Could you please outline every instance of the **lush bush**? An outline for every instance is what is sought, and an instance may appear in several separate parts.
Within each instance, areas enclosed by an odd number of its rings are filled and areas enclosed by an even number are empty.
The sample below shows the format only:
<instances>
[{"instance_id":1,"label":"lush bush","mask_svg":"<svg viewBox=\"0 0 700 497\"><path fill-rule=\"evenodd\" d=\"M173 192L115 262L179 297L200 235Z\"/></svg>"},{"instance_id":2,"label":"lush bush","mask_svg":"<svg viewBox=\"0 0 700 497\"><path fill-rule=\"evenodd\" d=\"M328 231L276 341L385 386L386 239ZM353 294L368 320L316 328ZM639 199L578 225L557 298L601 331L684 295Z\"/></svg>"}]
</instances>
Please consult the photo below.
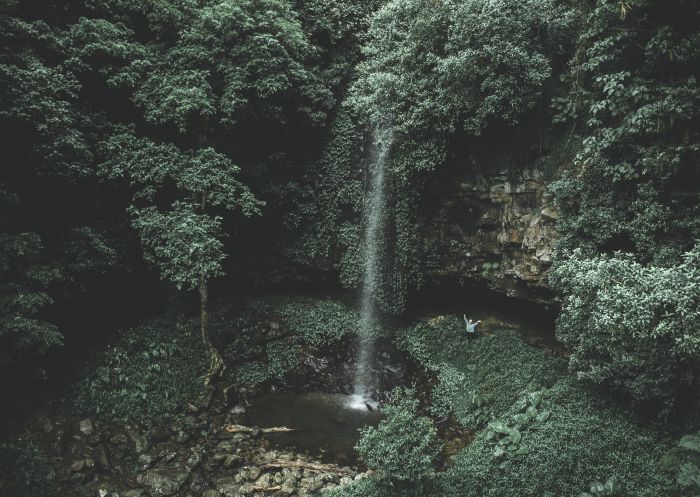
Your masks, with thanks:
<instances>
[{"instance_id":1,"label":"lush bush","mask_svg":"<svg viewBox=\"0 0 700 497\"><path fill-rule=\"evenodd\" d=\"M338 343L345 336L357 333L358 329L359 318L356 311L341 303L328 300L307 301L297 301L280 306L277 311L287 327L294 335L297 340L307 345L318 348Z\"/></svg>"},{"instance_id":2,"label":"lush bush","mask_svg":"<svg viewBox=\"0 0 700 497\"><path fill-rule=\"evenodd\" d=\"M270 380L282 380L285 375L300 364L297 348L295 345L284 342L273 342L266 345L264 358L260 360L255 360L243 363L233 371L233 380L240 385L249 386L255 386Z\"/></svg>"},{"instance_id":3,"label":"lush bush","mask_svg":"<svg viewBox=\"0 0 700 497\"><path fill-rule=\"evenodd\" d=\"M432 394L431 413L440 417L446 417L454 412L463 411L456 405L458 399L464 396L467 389L467 382L465 374L448 364L442 364L438 370L438 382L433 389Z\"/></svg>"},{"instance_id":4,"label":"lush bush","mask_svg":"<svg viewBox=\"0 0 700 497\"><path fill-rule=\"evenodd\" d=\"M551 273L550 280L553 286L565 295L563 308L557 324L557 336L571 351L570 365L580 378L596 383L608 385L624 391L638 401L660 401L670 408L677 402L697 401L700 382L700 246L686 255L682 264L668 268L641 264L629 255L618 254L610 257L587 258L576 252L567 260L560 263Z\"/></svg>"},{"instance_id":5,"label":"lush bush","mask_svg":"<svg viewBox=\"0 0 700 497\"><path fill-rule=\"evenodd\" d=\"M151 320L124 333L115 344L109 346L100 365L94 371L90 371L78 382L74 403L75 410L82 414L88 414L119 421L165 420L184 414L187 403L195 401L204 391L203 375L206 369L207 360L195 323L186 321Z\"/></svg>"},{"instance_id":6,"label":"lush bush","mask_svg":"<svg viewBox=\"0 0 700 497\"><path fill-rule=\"evenodd\" d=\"M415 398L415 391L408 389L395 391L390 402L383 406L381 410L385 417L378 426L365 428L356 448L366 464L377 473L379 477L400 486L408 482L415 483L423 482L434 475L434 466L440 451L440 446L436 428L430 419L418 414L418 402Z\"/></svg>"},{"instance_id":7,"label":"lush bush","mask_svg":"<svg viewBox=\"0 0 700 497\"><path fill-rule=\"evenodd\" d=\"M50 497L54 495L53 486L49 478L51 467L48 460L41 450L32 442L20 442L4 443L0 444L0 492L3 496L8 497Z\"/></svg>"},{"instance_id":8,"label":"lush bush","mask_svg":"<svg viewBox=\"0 0 700 497\"><path fill-rule=\"evenodd\" d=\"M351 484L340 486L325 493L324 495L328 497L387 497L390 495L396 495L398 492L390 492L388 493L385 485L375 478L365 478L352 482Z\"/></svg>"},{"instance_id":9,"label":"lush bush","mask_svg":"<svg viewBox=\"0 0 700 497\"><path fill-rule=\"evenodd\" d=\"M668 496L674 495L678 488L670 477L660 466L659 461L665 450L664 444L657 441L655 434L640 427L626 414L610 408L596 396L589 394L573 381L564 379L551 388L525 395L509 409L507 413L496 420L456 457L453 467L441 479L442 490L440 495L466 497L576 496L588 490L593 482L615 477L621 488L621 495L633 495L637 497Z\"/></svg>"}]
</instances>

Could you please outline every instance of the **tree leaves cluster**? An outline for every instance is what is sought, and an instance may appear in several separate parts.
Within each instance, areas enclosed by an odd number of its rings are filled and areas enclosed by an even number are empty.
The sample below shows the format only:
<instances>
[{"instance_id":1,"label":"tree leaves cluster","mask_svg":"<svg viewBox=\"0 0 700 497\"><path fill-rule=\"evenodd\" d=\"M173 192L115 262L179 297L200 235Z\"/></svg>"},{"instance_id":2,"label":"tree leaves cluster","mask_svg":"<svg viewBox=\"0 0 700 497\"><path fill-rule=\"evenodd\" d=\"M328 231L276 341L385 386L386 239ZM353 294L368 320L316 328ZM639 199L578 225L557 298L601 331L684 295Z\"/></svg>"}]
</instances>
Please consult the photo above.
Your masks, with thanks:
<instances>
[{"instance_id":1,"label":"tree leaves cluster","mask_svg":"<svg viewBox=\"0 0 700 497\"><path fill-rule=\"evenodd\" d=\"M440 452L440 445L436 429L430 419L418 413L418 402L415 398L415 391L410 389L395 391L391 402L382 407L385 418L378 426L363 429L361 438L356 448L368 466L377 472L379 477L392 484L399 486L425 484L434 474L434 465Z\"/></svg>"},{"instance_id":2,"label":"tree leaves cluster","mask_svg":"<svg viewBox=\"0 0 700 497\"><path fill-rule=\"evenodd\" d=\"M700 237L698 148L700 144L697 82L700 52L699 11L696 2L664 2L653 0L623 2L600 0L591 7L568 73L561 79L570 86L570 95L552 102L558 113L554 122L567 122L574 138L580 140L572 166L550 189L563 214L557 227L562 236L551 280L552 286L564 295L564 308L558 323L558 337L573 351L570 366L583 378L620 389L634 399L664 407L665 412L682 412L688 402L696 402L700 356L696 347L700 332L697 326L698 308L697 241Z\"/></svg>"},{"instance_id":3,"label":"tree leaves cluster","mask_svg":"<svg viewBox=\"0 0 700 497\"><path fill-rule=\"evenodd\" d=\"M315 235L321 235L322 246L312 252L330 258L345 286L356 287L360 281L361 254L357 249L361 233L363 202L360 192L368 190L367 180L359 192L347 186L348 178L368 179L367 169L371 167L372 132L389 133L392 137L388 179L388 198L384 221L386 245L383 249L382 290L378 297L380 308L395 315L404 311L408 293L423 284L426 271L426 251L421 238L422 221L430 222L430 203L441 201L429 197L428 192L441 171L450 166L463 171L469 162L469 152L460 145L467 141L478 147L485 145L480 136L490 130L505 130L504 141L520 119L547 103L554 81L554 72L572 55L579 17L575 9L551 0L535 0L524 2L471 0L465 1L392 0L384 4L371 18L356 78L351 87L345 105L347 109L333 128L327 154L313 170L308 196L322 199L315 208L302 204L312 221L303 235L305 246L314 245ZM350 118L356 129L366 129L365 138L354 136L347 123ZM358 149L364 150L365 162L352 154ZM325 208L333 206L327 218Z\"/></svg>"},{"instance_id":4,"label":"tree leaves cluster","mask_svg":"<svg viewBox=\"0 0 700 497\"><path fill-rule=\"evenodd\" d=\"M697 406L697 390L700 382L700 250L698 246L685 255L680 265L667 268L639 263L632 255L619 254L588 258L579 250L552 270L550 280L566 296L557 327L558 338L572 351L570 365L581 379L597 384L609 385L629 395L638 403L665 403L669 412L672 408L682 412Z\"/></svg>"},{"instance_id":5,"label":"tree leaves cluster","mask_svg":"<svg viewBox=\"0 0 700 497\"><path fill-rule=\"evenodd\" d=\"M17 207L1 213L3 287L1 308L2 338L12 356L21 345L35 355L62 341L58 328L43 315L57 294L94 284L94 275L106 271L138 271L138 251L169 281L193 289L232 268L240 274L254 265L249 262L278 250L279 240L270 241L266 234L281 232L275 211L290 212L293 201L278 192L287 190L323 141L323 126L333 113L359 54L358 40L373 1L293 3L287 0L197 1L78 0L67 2L48 2L40 8L30 2L4 2L1 8L0 112L8 166L0 178L0 199ZM242 218L260 214L267 199L269 212L263 229L253 233ZM225 261L235 239L225 235L245 231L236 240L241 261ZM142 248L133 242L135 230Z\"/></svg>"}]
</instances>

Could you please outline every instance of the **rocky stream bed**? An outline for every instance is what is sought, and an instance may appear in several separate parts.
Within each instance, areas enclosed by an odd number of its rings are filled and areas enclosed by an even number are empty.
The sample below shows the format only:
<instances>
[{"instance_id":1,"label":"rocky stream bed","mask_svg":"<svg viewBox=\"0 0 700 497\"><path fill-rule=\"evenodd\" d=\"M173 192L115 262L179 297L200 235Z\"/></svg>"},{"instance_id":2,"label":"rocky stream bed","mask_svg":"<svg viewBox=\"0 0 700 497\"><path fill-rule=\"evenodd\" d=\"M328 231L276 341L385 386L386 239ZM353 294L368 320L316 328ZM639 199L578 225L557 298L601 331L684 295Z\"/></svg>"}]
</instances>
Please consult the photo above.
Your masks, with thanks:
<instances>
[{"instance_id":1,"label":"rocky stream bed","mask_svg":"<svg viewBox=\"0 0 700 497\"><path fill-rule=\"evenodd\" d=\"M270 448L270 444L262 429L254 427L241 430L246 414L243 405L228 407L208 394L198 406L190 405L190 412L179 422L148 428L104 422L90 418L78 418L67 415L39 416L26 428L24 436L43 448L52 458L51 477L56 483L57 497L146 497L196 497L247 497L255 495L297 497L316 495L322 490L349 483L366 475L357 467L324 463L308 454ZM238 426L237 431L231 432L231 426Z\"/></svg>"}]
</instances>

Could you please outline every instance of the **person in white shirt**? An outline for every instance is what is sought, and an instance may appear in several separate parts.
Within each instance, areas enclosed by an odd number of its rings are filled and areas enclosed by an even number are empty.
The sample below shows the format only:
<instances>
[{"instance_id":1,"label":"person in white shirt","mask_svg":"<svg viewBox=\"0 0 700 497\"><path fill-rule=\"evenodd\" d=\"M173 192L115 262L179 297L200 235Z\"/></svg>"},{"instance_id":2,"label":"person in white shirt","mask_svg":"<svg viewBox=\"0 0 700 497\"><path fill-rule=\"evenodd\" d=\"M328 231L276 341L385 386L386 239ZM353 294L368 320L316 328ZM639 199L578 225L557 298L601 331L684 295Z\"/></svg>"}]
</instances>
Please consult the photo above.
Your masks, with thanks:
<instances>
[{"instance_id":1,"label":"person in white shirt","mask_svg":"<svg viewBox=\"0 0 700 497\"><path fill-rule=\"evenodd\" d=\"M481 320L474 322L470 319L468 319L465 314L463 317L465 322L466 332L471 334L476 332L476 326L482 322L480 321Z\"/></svg>"}]
</instances>

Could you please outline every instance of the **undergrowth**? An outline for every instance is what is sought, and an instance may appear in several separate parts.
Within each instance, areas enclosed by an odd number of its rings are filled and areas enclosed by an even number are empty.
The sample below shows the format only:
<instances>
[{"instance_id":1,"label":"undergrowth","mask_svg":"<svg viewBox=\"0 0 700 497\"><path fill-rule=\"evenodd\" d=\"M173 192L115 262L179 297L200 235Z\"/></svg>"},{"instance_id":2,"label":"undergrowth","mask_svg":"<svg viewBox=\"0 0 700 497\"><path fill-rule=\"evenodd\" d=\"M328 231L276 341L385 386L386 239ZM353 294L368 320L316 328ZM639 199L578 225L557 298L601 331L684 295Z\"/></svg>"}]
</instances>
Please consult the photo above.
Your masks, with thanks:
<instances>
[{"instance_id":1,"label":"undergrowth","mask_svg":"<svg viewBox=\"0 0 700 497\"><path fill-rule=\"evenodd\" d=\"M463 426L473 428L481 427L490 419L501 414L511 406L524 391L552 385L566 369L562 360L545 357L539 350L526 346L516 331L506 330L487 335L469 336L465 334L463 323L459 317L450 316L433 324L423 323L398 331L396 338L397 346L419 361L423 366L437 374L439 381L432 393L432 411L437 416L445 416L452 413Z\"/></svg>"},{"instance_id":2,"label":"undergrowth","mask_svg":"<svg viewBox=\"0 0 700 497\"><path fill-rule=\"evenodd\" d=\"M106 349L102 364L93 371L87 371L83 378L78 382L74 399L74 408L77 412L115 421L132 422L146 419L160 421L179 416L185 412L186 405L204 393L203 376L206 370L206 357L195 322L158 319L153 319L124 332L117 342Z\"/></svg>"},{"instance_id":3,"label":"undergrowth","mask_svg":"<svg viewBox=\"0 0 700 497\"><path fill-rule=\"evenodd\" d=\"M424 366L437 374L438 383L432 388L431 411L437 418L451 414L465 427L476 431L475 439L454 457L447 470L436 474L429 484L432 497L548 497L592 495L650 497L684 495L678 482L686 482L688 456L684 454L665 465L660 463L674 442L659 437L651 428L640 425L630 411L611 406L609 402L575 381L567 371L563 360L546 356L538 349L529 346L513 331L501 331L488 335L466 336L460 318L447 317L431 324L423 323L398 331L396 344ZM331 497L413 497L419 495L426 482L396 484L376 476L331 492Z\"/></svg>"},{"instance_id":4,"label":"undergrowth","mask_svg":"<svg viewBox=\"0 0 700 497\"><path fill-rule=\"evenodd\" d=\"M49 477L50 467L48 459L41 449L31 442L15 441L16 442L0 443L0 493L5 497L49 497L53 495L53 485Z\"/></svg>"}]
</instances>

